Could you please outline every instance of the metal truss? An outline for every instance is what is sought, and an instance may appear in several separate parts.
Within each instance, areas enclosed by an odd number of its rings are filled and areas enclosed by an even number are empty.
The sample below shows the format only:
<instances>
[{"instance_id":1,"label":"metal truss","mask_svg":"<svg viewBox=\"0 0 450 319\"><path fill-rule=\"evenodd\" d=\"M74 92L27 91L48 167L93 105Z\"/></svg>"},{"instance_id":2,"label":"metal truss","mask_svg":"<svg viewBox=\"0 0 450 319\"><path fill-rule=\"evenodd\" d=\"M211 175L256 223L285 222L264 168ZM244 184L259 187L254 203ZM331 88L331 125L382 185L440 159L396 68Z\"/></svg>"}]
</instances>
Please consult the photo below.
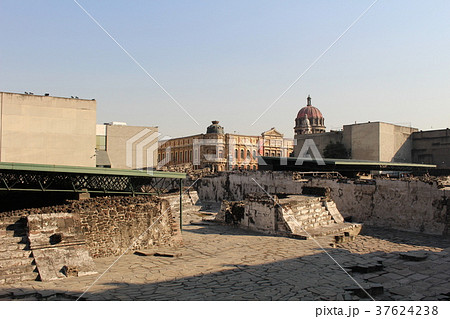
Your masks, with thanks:
<instances>
[{"instance_id":1,"label":"metal truss","mask_svg":"<svg viewBox=\"0 0 450 319\"><path fill-rule=\"evenodd\" d=\"M116 175L75 173L30 171L9 170L0 170L0 190L7 191L23 191L66 192L116 193L131 194L159 194L179 190L179 183L178 179L174 178L147 176L124 176Z\"/></svg>"}]
</instances>

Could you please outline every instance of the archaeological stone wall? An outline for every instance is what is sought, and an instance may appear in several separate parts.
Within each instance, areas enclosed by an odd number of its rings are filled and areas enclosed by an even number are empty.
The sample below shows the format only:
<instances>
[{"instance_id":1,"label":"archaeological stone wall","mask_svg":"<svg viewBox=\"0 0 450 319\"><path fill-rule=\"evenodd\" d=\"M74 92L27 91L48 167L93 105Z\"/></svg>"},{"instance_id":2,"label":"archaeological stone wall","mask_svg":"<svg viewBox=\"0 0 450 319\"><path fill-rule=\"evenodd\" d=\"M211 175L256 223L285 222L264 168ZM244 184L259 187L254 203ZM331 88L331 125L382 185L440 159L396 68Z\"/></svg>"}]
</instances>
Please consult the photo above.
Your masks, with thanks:
<instances>
[{"instance_id":1,"label":"archaeological stone wall","mask_svg":"<svg viewBox=\"0 0 450 319\"><path fill-rule=\"evenodd\" d=\"M329 187L331 197L344 217L352 216L354 221L377 226L432 234L449 235L450 213L450 188L439 188L436 182L429 183L418 180L395 180L385 179L363 180L313 178L297 180L294 172L282 172L258 171L256 172L221 172L216 176L204 177L198 183L197 189L200 200L205 201L217 201L227 200L234 201L243 200L248 194L265 192L260 188L271 194L302 194L303 186L316 187Z\"/></svg>"},{"instance_id":2,"label":"archaeological stone wall","mask_svg":"<svg viewBox=\"0 0 450 319\"><path fill-rule=\"evenodd\" d=\"M114 196L112 197L100 197L77 201L73 201L65 205L19 210L1 213L0 219L11 220L16 217L17 219L33 215L68 214L79 221L86 245L92 257L102 257L122 254L134 242L129 251L148 248L157 245L177 245L181 240L178 219L174 215L167 200L149 196L139 196L135 197L125 196ZM74 223L69 219L65 218L66 222L50 223L39 228L41 232L47 232L48 228L53 228L48 234L54 232L62 235L63 245L65 229Z\"/></svg>"}]
</instances>

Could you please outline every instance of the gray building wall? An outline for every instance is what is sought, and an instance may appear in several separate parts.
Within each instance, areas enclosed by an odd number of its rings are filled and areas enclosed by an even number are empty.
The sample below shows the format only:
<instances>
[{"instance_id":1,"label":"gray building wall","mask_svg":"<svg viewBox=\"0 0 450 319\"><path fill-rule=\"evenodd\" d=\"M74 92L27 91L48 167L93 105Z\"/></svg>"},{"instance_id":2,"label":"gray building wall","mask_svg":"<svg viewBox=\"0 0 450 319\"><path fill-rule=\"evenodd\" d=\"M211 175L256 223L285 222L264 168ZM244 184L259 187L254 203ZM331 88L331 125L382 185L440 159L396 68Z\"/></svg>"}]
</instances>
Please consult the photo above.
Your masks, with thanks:
<instances>
[{"instance_id":1,"label":"gray building wall","mask_svg":"<svg viewBox=\"0 0 450 319\"><path fill-rule=\"evenodd\" d=\"M435 164L439 168L450 169L450 129L446 129L425 131L414 132L412 135L412 160L414 163Z\"/></svg>"},{"instance_id":2,"label":"gray building wall","mask_svg":"<svg viewBox=\"0 0 450 319\"><path fill-rule=\"evenodd\" d=\"M156 167L157 162L158 140L158 127L129 126L127 125L105 125L106 131L106 151L112 168L127 169L143 169ZM99 135L97 135L97 139L99 140ZM97 131L101 130L99 127Z\"/></svg>"},{"instance_id":3,"label":"gray building wall","mask_svg":"<svg viewBox=\"0 0 450 319\"><path fill-rule=\"evenodd\" d=\"M297 156L300 152L306 139L312 139L314 142L321 155L323 156L323 153L326 146L331 143L343 143L343 131L333 131L331 132L320 133L314 134L301 134L295 135L294 140L294 155ZM347 150L350 148L346 146Z\"/></svg>"},{"instance_id":4,"label":"gray building wall","mask_svg":"<svg viewBox=\"0 0 450 319\"><path fill-rule=\"evenodd\" d=\"M82 166L95 167L96 101L79 99L33 95L0 92L0 161L39 164Z\"/></svg>"},{"instance_id":5,"label":"gray building wall","mask_svg":"<svg viewBox=\"0 0 450 319\"><path fill-rule=\"evenodd\" d=\"M362 123L360 124L344 125L343 131L344 137L344 144L346 148L350 150L351 158L359 160L366 160L379 161L380 145L379 123Z\"/></svg>"},{"instance_id":6,"label":"gray building wall","mask_svg":"<svg viewBox=\"0 0 450 319\"><path fill-rule=\"evenodd\" d=\"M295 135L296 143L294 153L297 157L306 139L313 139L322 156L325 148L329 143L343 143L344 147L349 151L352 159L361 160L396 162L411 162L412 140L410 135L418 129L381 122L370 122L350 125L344 125L343 131L330 132L314 134Z\"/></svg>"}]
</instances>

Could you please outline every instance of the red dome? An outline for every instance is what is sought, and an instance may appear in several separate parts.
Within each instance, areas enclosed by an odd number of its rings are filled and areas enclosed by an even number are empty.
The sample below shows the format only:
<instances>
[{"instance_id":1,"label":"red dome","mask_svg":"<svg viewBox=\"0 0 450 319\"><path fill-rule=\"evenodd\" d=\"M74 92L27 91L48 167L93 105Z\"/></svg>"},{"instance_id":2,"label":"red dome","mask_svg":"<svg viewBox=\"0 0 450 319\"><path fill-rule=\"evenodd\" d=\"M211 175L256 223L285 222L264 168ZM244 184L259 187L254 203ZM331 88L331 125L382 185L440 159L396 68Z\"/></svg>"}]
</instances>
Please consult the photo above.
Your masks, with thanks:
<instances>
[{"instance_id":1,"label":"red dome","mask_svg":"<svg viewBox=\"0 0 450 319\"><path fill-rule=\"evenodd\" d=\"M316 108L316 107L309 105L307 106L306 106L301 109L300 110L297 115L297 118L304 118L306 114L308 118L323 118L323 116L319 109Z\"/></svg>"}]
</instances>

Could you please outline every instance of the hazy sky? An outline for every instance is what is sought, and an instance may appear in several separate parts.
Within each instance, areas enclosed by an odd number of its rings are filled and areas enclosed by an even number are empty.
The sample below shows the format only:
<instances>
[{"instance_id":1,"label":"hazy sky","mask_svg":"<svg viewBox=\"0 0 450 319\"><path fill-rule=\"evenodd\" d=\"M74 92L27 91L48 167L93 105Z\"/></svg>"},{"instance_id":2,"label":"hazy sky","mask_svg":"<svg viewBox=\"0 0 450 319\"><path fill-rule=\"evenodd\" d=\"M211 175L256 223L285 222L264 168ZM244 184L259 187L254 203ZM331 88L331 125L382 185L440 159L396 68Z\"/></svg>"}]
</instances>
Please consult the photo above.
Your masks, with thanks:
<instances>
[{"instance_id":1,"label":"hazy sky","mask_svg":"<svg viewBox=\"0 0 450 319\"><path fill-rule=\"evenodd\" d=\"M307 95L311 94L313 104L323 112L327 129L338 129L353 122L380 121L410 125L423 129L450 127L450 1L411 1L379 0L256 124L251 125L268 106L311 65L314 61L374 0L333 1L110 1L79 0L80 4L199 122L200 127L168 97L72 0L37 1L0 0L0 91L17 92L31 91L37 94L49 93L54 96L77 96L97 100L97 122L123 121L131 125L157 125L164 135L177 136L204 132L211 120L219 120L227 132L256 135L274 126L288 137L293 137L294 120L299 109L305 105Z\"/></svg>"}]
</instances>

